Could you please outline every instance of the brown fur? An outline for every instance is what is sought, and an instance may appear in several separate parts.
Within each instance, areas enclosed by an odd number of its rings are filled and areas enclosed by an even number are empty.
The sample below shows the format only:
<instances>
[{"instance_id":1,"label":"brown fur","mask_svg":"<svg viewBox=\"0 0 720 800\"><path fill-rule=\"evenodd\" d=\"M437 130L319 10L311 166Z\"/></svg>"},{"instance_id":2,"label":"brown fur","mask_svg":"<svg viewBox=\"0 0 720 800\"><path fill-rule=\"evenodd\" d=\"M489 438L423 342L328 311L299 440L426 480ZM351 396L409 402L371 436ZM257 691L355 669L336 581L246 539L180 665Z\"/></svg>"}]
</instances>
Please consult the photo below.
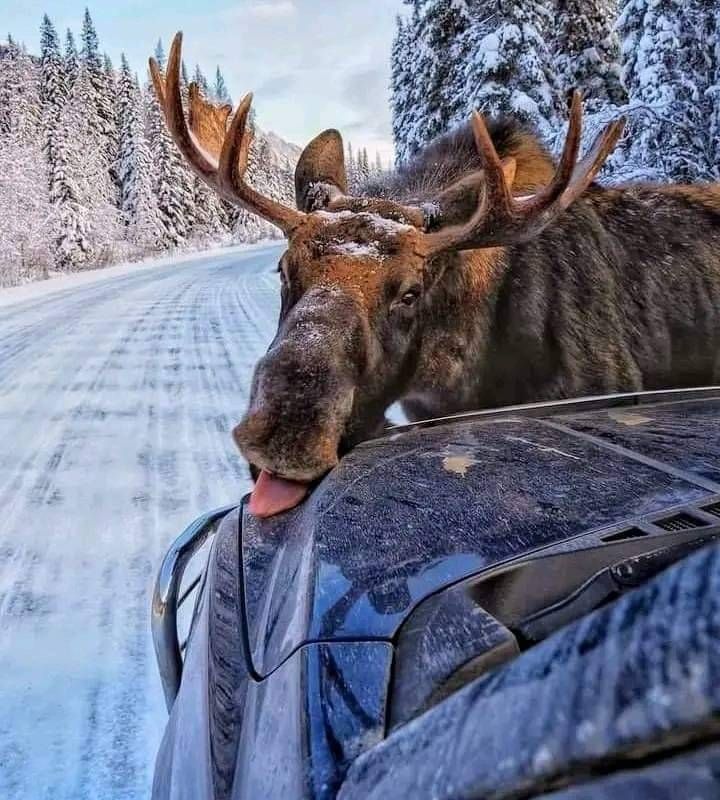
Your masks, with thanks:
<instances>
[{"instance_id":1,"label":"brown fur","mask_svg":"<svg viewBox=\"0 0 720 800\"><path fill-rule=\"evenodd\" d=\"M521 244L427 257L422 229L437 230L466 220L476 209L484 171L468 126L433 142L413 163L382 184L368 187L374 198L345 198L327 182L328 166L316 171L311 151L300 158L298 191L311 213L292 235L283 262L282 312L277 337L256 370L250 407L235 435L240 448L256 465L302 481L317 477L334 464L338 454L381 429L387 405L400 400L411 419L477 408L608 392L708 384L720 377L720 186L635 186L606 189L595 185L533 239ZM521 196L549 183L554 162L531 131L508 120L500 120L489 127L498 155L518 162L512 192ZM317 212L318 197L325 197L326 212Z\"/></svg>"},{"instance_id":2,"label":"brown fur","mask_svg":"<svg viewBox=\"0 0 720 800\"><path fill-rule=\"evenodd\" d=\"M370 181L363 191L369 194L407 203L420 203L426 201L437 201L439 195L457 181L477 173L484 165L477 150L470 125L465 125L437 139L418 155L414 161L403 167L396 173L377 182ZM517 172L514 185L516 193L521 194L547 184L552 177L554 170L554 161L537 137L530 129L509 118L498 118L489 122L489 130L498 153L503 158L515 158L517 162Z\"/></svg>"},{"instance_id":3,"label":"brown fur","mask_svg":"<svg viewBox=\"0 0 720 800\"><path fill-rule=\"evenodd\" d=\"M716 211L720 211L720 185L716 184L701 184L699 185L679 185L647 186L646 189L658 191L668 195L674 195L682 198L690 202Z\"/></svg>"},{"instance_id":4,"label":"brown fur","mask_svg":"<svg viewBox=\"0 0 720 800\"><path fill-rule=\"evenodd\" d=\"M536 138L524 131L512 138L502 154L505 157L513 157L517 163L517 171L513 186L516 193L531 192L549 183L553 176L554 170L554 163L549 155Z\"/></svg>"}]
</instances>

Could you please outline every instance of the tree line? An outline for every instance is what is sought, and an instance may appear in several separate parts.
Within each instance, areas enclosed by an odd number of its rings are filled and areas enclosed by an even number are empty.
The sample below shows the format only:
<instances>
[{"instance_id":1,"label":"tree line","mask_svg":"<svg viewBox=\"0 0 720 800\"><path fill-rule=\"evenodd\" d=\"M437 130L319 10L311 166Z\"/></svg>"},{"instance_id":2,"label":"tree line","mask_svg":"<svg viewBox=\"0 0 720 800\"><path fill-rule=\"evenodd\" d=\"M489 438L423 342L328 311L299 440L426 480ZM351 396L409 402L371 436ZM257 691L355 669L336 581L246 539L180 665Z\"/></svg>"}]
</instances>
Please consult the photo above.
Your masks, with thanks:
<instances>
[{"instance_id":1,"label":"tree line","mask_svg":"<svg viewBox=\"0 0 720 800\"><path fill-rule=\"evenodd\" d=\"M629 119L628 128L604 175L611 178L691 181L716 180L720 177L720 5L699 0L458 0L405 0L409 12L399 17L392 52L392 110L398 162L403 163L432 138L463 122L474 108L489 114L511 114L535 126L551 145L564 136L569 90L580 88L585 102L588 141L608 119L625 113Z\"/></svg>"},{"instance_id":2,"label":"tree line","mask_svg":"<svg viewBox=\"0 0 720 800\"><path fill-rule=\"evenodd\" d=\"M0 285L11 285L60 271L85 269L180 248L249 241L277 235L276 229L252 215L222 201L186 168L167 131L157 100L147 77L141 82L122 54L118 70L102 52L91 14L85 11L78 43L69 29L62 44L52 20L46 15L41 23L39 56L33 56L10 36L6 45L0 46L0 220ZM249 180L262 192L286 202L293 202L292 177L294 147L277 148L257 125L249 165ZM207 97L220 102L231 101L219 67L211 84L198 65L192 76ZM165 57L160 41L155 55L163 65ZM183 65L184 88L189 82L187 67Z\"/></svg>"}]
</instances>

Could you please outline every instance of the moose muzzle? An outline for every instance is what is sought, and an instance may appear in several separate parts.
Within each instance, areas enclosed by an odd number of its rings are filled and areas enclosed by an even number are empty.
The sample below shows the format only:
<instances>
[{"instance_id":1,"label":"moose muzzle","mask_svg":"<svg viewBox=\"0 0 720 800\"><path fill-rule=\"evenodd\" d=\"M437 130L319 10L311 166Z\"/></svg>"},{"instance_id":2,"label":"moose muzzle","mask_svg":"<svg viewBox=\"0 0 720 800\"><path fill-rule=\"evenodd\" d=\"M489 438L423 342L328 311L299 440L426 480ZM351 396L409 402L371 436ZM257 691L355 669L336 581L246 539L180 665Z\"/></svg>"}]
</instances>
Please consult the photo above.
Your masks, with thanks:
<instances>
[{"instance_id":1,"label":"moose muzzle","mask_svg":"<svg viewBox=\"0 0 720 800\"><path fill-rule=\"evenodd\" d=\"M247 460L261 471L250 505L250 511L258 516L270 516L295 505L305 496L309 485L334 467L338 461L341 441L352 412L355 390L364 362L364 328L359 306L352 297L337 289L319 286L304 295L282 323L274 342L255 369L248 412L233 433L236 443Z\"/></svg>"}]
</instances>

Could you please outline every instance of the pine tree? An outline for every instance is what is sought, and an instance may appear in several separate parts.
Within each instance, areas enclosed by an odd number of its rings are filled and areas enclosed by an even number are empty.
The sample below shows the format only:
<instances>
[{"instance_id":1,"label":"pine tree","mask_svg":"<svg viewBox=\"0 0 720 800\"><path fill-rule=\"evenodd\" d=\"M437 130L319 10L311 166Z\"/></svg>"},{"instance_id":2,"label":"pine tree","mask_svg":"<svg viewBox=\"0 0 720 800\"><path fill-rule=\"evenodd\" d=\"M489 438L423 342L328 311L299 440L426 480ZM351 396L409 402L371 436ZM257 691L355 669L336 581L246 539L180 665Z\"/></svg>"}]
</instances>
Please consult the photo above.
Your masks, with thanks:
<instances>
[{"instance_id":1,"label":"pine tree","mask_svg":"<svg viewBox=\"0 0 720 800\"><path fill-rule=\"evenodd\" d=\"M52 239L53 211L49 204L47 167L42 151L40 87L40 66L8 36L8 46L0 58L0 220L0 286L13 285L29 279L45 276L52 265L52 253L50 247Z\"/></svg>"},{"instance_id":2,"label":"pine tree","mask_svg":"<svg viewBox=\"0 0 720 800\"><path fill-rule=\"evenodd\" d=\"M40 88L39 92L42 124L42 148L47 166L48 188L51 203L56 207L67 194L67 170L61 147L62 133L59 128L59 122L68 100L67 86L57 33L51 20L45 15L41 24Z\"/></svg>"},{"instance_id":3,"label":"pine tree","mask_svg":"<svg viewBox=\"0 0 720 800\"><path fill-rule=\"evenodd\" d=\"M158 39L155 49L154 53L154 57L161 69L164 69L166 64L166 57L163 44L162 39Z\"/></svg>"},{"instance_id":4,"label":"pine tree","mask_svg":"<svg viewBox=\"0 0 720 800\"><path fill-rule=\"evenodd\" d=\"M708 47L699 47L697 43L710 41L712 18L703 0L627 0L617 23L622 40L623 66L622 76L631 105L642 110L642 115L635 114L628 139L630 143L629 157L637 164L644 165L662 179L689 181L714 177L716 168L708 133L708 121L712 116L712 50Z\"/></svg>"},{"instance_id":5,"label":"pine tree","mask_svg":"<svg viewBox=\"0 0 720 800\"><path fill-rule=\"evenodd\" d=\"M418 11L421 31L418 67L423 85L420 98L423 122L421 132L422 143L426 143L442 133L467 114L467 100L463 93L464 78L463 71L466 53L467 33L472 25L473 16L470 2L466 0L421 0Z\"/></svg>"},{"instance_id":6,"label":"pine tree","mask_svg":"<svg viewBox=\"0 0 720 800\"><path fill-rule=\"evenodd\" d=\"M88 83L87 90L87 98L90 124L95 130L97 137L103 141L106 166L110 173L117 159L117 123L115 111L112 68L109 75L106 70L103 58L100 53L98 36L88 8L84 14L81 35L80 63L84 66Z\"/></svg>"},{"instance_id":7,"label":"pine tree","mask_svg":"<svg viewBox=\"0 0 720 800\"><path fill-rule=\"evenodd\" d=\"M73 89L58 122L59 152L64 171L63 179L57 183L50 198L58 207L58 225L56 239L56 260L61 269L78 269L112 260L113 243L121 238L114 187L107 166L106 140L98 123L94 94L95 89L91 69L81 60Z\"/></svg>"},{"instance_id":8,"label":"pine tree","mask_svg":"<svg viewBox=\"0 0 720 800\"><path fill-rule=\"evenodd\" d=\"M714 171L717 176L716 180L720 178L720 119L720 7L713 12L710 25L711 37L710 41L714 42L712 53L713 64L710 76L709 85L706 91L706 101L709 105L710 111L709 137L710 145L710 162L714 167Z\"/></svg>"},{"instance_id":9,"label":"pine tree","mask_svg":"<svg viewBox=\"0 0 720 800\"><path fill-rule=\"evenodd\" d=\"M357 180L360 185L364 185L370 177L370 168L367 150L368 149L364 148L358 152L357 169Z\"/></svg>"},{"instance_id":10,"label":"pine tree","mask_svg":"<svg viewBox=\"0 0 720 800\"><path fill-rule=\"evenodd\" d=\"M8 46L2 58L0 73L0 134L16 132L26 139L36 139L41 130L42 118L40 95L40 72L37 63L12 38L8 36Z\"/></svg>"},{"instance_id":11,"label":"pine tree","mask_svg":"<svg viewBox=\"0 0 720 800\"><path fill-rule=\"evenodd\" d=\"M192 178L182 164L179 154L171 138L151 83L150 83L146 92L146 131L151 155L153 186L162 234L160 243L163 248L178 247L185 243L189 236L194 208L194 195ZM157 43L156 56L160 65L164 64L164 56L161 43Z\"/></svg>"},{"instance_id":12,"label":"pine tree","mask_svg":"<svg viewBox=\"0 0 720 800\"><path fill-rule=\"evenodd\" d=\"M420 2L414 2L412 14L408 20L397 18L397 28L391 54L392 123L397 155L398 164L405 162L426 143L426 128L425 121L427 114L426 104L425 79L426 61L422 19L420 15Z\"/></svg>"},{"instance_id":13,"label":"pine tree","mask_svg":"<svg viewBox=\"0 0 720 800\"><path fill-rule=\"evenodd\" d=\"M197 177L193 176L194 210L193 210L191 235L195 238L215 240L227 233L230 226L230 215L225 204L215 191Z\"/></svg>"},{"instance_id":14,"label":"pine tree","mask_svg":"<svg viewBox=\"0 0 720 800\"><path fill-rule=\"evenodd\" d=\"M53 24L49 17L45 14L41 27L41 74L40 95L46 127L51 128L53 122L59 115L67 100L67 88L63 63L57 33Z\"/></svg>"},{"instance_id":15,"label":"pine tree","mask_svg":"<svg viewBox=\"0 0 720 800\"><path fill-rule=\"evenodd\" d=\"M273 156L269 141L263 132L255 125L255 134L251 147L248 160L247 180L256 190L281 202L292 205L294 201L292 170L288 162L278 163ZM266 238L277 238L282 234L276 227L241 209L237 213L233 230L236 237L242 241L255 241Z\"/></svg>"},{"instance_id":16,"label":"pine tree","mask_svg":"<svg viewBox=\"0 0 720 800\"><path fill-rule=\"evenodd\" d=\"M68 93L71 92L77 75L78 67L78 53L74 37L72 31L68 28L66 32L64 60L64 67L66 84Z\"/></svg>"},{"instance_id":17,"label":"pine tree","mask_svg":"<svg viewBox=\"0 0 720 800\"><path fill-rule=\"evenodd\" d=\"M88 8L86 8L84 13L81 36L82 46L82 59L87 68L88 75L91 80L95 80L96 74L100 73L102 69L102 60L99 53L99 41L96 29Z\"/></svg>"},{"instance_id":18,"label":"pine tree","mask_svg":"<svg viewBox=\"0 0 720 800\"><path fill-rule=\"evenodd\" d=\"M551 23L550 13L546 4L540 0L510 0L501 4L494 1L479 3L473 24L466 33L460 51L473 55L466 61L464 82L460 89L464 101L463 116L467 116L471 110L478 109L487 114L509 114L535 125L545 134L550 134L560 123L565 111L565 104L557 81L551 55L545 39Z\"/></svg>"},{"instance_id":19,"label":"pine tree","mask_svg":"<svg viewBox=\"0 0 720 800\"><path fill-rule=\"evenodd\" d=\"M391 107L393 135L397 150L398 163L406 161L410 154L408 144L411 137L412 122L411 117L411 104L410 100L413 76L410 66L411 42L410 22L406 22L399 15L396 19L396 28L391 51Z\"/></svg>"},{"instance_id":20,"label":"pine tree","mask_svg":"<svg viewBox=\"0 0 720 800\"><path fill-rule=\"evenodd\" d=\"M227 233L230 227L230 221L231 213L228 209L228 205L203 181L188 169L181 159L181 163L186 171L193 199L192 206L188 208L186 221L187 237L197 239L214 240ZM181 77L180 81L183 103L187 108L188 98L188 89L187 74L183 63L181 67ZM201 77L200 92L206 99L214 100L206 94L207 83L197 67L196 71Z\"/></svg>"},{"instance_id":21,"label":"pine tree","mask_svg":"<svg viewBox=\"0 0 720 800\"><path fill-rule=\"evenodd\" d=\"M214 90L214 100L219 103L226 104L233 104L230 96L223 76L218 65L216 72Z\"/></svg>"},{"instance_id":22,"label":"pine tree","mask_svg":"<svg viewBox=\"0 0 720 800\"><path fill-rule=\"evenodd\" d=\"M626 95L620 80L620 62L619 39L614 29L617 13L616 4L610 0L557 0L557 15L553 27L552 50L555 54L555 65L561 90L566 94L575 89L581 90L586 100L586 110L591 111L609 103L620 105L626 101Z\"/></svg>"},{"instance_id":23,"label":"pine tree","mask_svg":"<svg viewBox=\"0 0 720 800\"><path fill-rule=\"evenodd\" d=\"M357 190L359 183L358 167L353 150L352 142L348 141L345 162L345 166L349 193L351 194Z\"/></svg>"},{"instance_id":24,"label":"pine tree","mask_svg":"<svg viewBox=\"0 0 720 800\"><path fill-rule=\"evenodd\" d=\"M141 91L130 69L126 57L122 53L120 74L118 84L119 152L116 168L120 189L120 208L130 241L144 249L156 249L162 241L162 233L151 178L153 166L145 135Z\"/></svg>"},{"instance_id":25,"label":"pine tree","mask_svg":"<svg viewBox=\"0 0 720 800\"><path fill-rule=\"evenodd\" d=\"M119 122L118 118L117 93L118 87L117 76L110 58L106 52L103 57L103 77L101 105L107 123L106 138L106 151L108 158L109 171L114 184L119 192L119 183L115 168L119 151Z\"/></svg>"},{"instance_id":26,"label":"pine tree","mask_svg":"<svg viewBox=\"0 0 720 800\"><path fill-rule=\"evenodd\" d=\"M535 124L548 136L560 124L565 112L565 105L547 42L551 20L546 0L407 0L412 7L410 18L399 20L391 56L392 115L398 162L402 163L438 134L466 120L472 110L479 109L489 114L508 113Z\"/></svg>"},{"instance_id":27,"label":"pine tree","mask_svg":"<svg viewBox=\"0 0 720 800\"><path fill-rule=\"evenodd\" d=\"M203 96L212 99L212 94L207 80L199 65L196 65L193 77L193 82L195 82L199 88Z\"/></svg>"},{"instance_id":28,"label":"pine tree","mask_svg":"<svg viewBox=\"0 0 720 800\"><path fill-rule=\"evenodd\" d=\"M272 229L271 225L248 211L239 207L235 207L235 212L232 217L233 225L233 234L239 241L248 242L254 242L268 237ZM264 167L259 149L259 133L255 120L254 113L248 123L252 126L253 137L248 158L247 179L251 186L260 192L264 193L268 190L265 184Z\"/></svg>"},{"instance_id":29,"label":"pine tree","mask_svg":"<svg viewBox=\"0 0 720 800\"><path fill-rule=\"evenodd\" d=\"M60 270L76 270L99 265L123 256L205 240L227 241L231 228L241 240L280 235L274 227L225 203L188 170L168 133L153 91L142 91L123 57L120 73L115 72L108 57L100 55L98 39L89 13L85 12L80 55L69 32L65 39L65 54L61 53L57 33L48 17L43 19L41 60L33 60L9 38L7 47L0 47L0 219L0 284L12 283L47 272L51 265ZM250 153L249 180L262 191L287 203L293 202L292 171L286 157L277 155L271 140L259 128ZM216 72L214 91L225 100L229 100L221 72ZM158 41L158 60L165 63L162 43ZM207 92L207 83L198 69L201 87Z\"/></svg>"}]
</instances>

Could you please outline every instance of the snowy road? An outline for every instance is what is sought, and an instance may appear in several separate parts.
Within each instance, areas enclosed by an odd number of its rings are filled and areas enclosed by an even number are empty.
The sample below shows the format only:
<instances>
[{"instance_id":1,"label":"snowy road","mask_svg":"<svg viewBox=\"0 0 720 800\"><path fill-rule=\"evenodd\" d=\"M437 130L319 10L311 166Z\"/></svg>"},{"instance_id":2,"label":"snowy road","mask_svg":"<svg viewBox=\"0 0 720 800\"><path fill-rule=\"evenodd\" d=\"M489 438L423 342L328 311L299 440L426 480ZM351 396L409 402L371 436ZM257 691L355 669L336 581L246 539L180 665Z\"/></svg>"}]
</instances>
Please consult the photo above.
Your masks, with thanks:
<instances>
[{"instance_id":1,"label":"snowy road","mask_svg":"<svg viewBox=\"0 0 720 800\"><path fill-rule=\"evenodd\" d=\"M229 434L245 406L251 368L273 334L279 299L274 271L280 249L279 245L150 269L56 292L42 298L0 307L0 799L147 798L155 752L166 716L149 633L149 597L156 569L167 544L198 512L237 500L248 486L247 473Z\"/></svg>"}]
</instances>

